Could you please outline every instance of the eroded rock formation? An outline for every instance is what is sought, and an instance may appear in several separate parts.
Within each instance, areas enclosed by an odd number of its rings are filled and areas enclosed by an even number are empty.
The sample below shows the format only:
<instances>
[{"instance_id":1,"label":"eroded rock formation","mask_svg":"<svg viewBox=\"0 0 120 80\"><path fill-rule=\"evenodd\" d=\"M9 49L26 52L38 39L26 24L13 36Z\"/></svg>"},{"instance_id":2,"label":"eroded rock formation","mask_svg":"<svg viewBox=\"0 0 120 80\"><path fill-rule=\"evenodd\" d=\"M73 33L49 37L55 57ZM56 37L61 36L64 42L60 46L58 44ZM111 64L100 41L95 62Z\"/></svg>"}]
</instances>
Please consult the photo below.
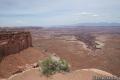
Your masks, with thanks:
<instances>
[{"instance_id":1,"label":"eroded rock formation","mask_svg":"<svg viewBox=\"0 0 120 80\"><path fill-rule=\"evenodd\" d=\"M32 41L30 32L25 31L27 32L23 31L1 31L0 34L0 59L1 59L5 56L16 53L20 52L22 50L32 46Z\"/></svg>"}]
</instances>

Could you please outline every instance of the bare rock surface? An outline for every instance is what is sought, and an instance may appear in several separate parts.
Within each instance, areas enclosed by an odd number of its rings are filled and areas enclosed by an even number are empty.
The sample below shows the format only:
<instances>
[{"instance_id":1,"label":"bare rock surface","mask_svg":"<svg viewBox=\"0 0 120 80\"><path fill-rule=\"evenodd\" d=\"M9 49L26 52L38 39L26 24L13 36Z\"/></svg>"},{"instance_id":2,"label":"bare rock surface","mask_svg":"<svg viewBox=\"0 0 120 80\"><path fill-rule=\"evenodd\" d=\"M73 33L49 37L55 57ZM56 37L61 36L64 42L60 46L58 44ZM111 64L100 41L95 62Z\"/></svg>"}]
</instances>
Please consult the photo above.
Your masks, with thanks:
<instances>
[{"instance_id":1,"label":"bare rock surface","mask_svg":"<svg viewBox=\"0 0 120 80\"><path fill-rule=\"evenodd\" d=\"M47 77L41 74L38 68L34 69L32 69L21 73L19 74L14 75L7 79L10 80L94 80L92 79L96 77L94 76L103 77L107 76L112 77L116 77L111 74L101 70L95 69L83 69L74 71L67 73L56 73L56 74L49 77Z\"/></svg>"},{"instance_id":2,"label":"bare rock surface","mask_svg":"<svg viewBox=\"0 0 120 80\"><path fill-rule=\"evenodd\" d=\"M27 48L32 46L32 40L30 32L24 31L0 31L0 60L4 57L10 55L10 54L14 54L19 52Z\"/></svg>"},{"instance_id":3,"label":"bare rock surface","mask_svg":"<svg viewBox=\"0 0 120 80\"><path fill-rule=\"evenodd\" d=\"M35 63L39 60L43 59L45 56L40 50L30 47L30 48L24 50L19 53L6 56L1 62L0 65L0 77L5 78L17 73L19 73L27 69L29 69L36 66L36 64Z\"/></svg>"}]
</instances>

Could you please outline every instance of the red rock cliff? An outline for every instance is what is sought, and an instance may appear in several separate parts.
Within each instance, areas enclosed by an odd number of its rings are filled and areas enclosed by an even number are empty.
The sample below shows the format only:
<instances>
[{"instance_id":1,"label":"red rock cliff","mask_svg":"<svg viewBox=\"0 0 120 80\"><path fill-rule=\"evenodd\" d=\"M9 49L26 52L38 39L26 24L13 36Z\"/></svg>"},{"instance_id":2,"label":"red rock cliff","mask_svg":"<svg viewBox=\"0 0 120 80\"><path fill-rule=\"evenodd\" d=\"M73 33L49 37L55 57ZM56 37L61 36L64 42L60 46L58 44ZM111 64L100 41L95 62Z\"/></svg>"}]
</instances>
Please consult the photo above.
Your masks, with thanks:
<instances>
[{"instance_id":1,"label":"red rock cliff","mask_svg":"<svg viewBox=\"0 0 120 80\"><path fill-rule=\"evenodd\" d=\"M32 40L30 32L15 31L8 31L6 32L0 32L0 58L1 58L8 55L20 52L22 50L32 46Z\"/></svg>"}]
</instances>

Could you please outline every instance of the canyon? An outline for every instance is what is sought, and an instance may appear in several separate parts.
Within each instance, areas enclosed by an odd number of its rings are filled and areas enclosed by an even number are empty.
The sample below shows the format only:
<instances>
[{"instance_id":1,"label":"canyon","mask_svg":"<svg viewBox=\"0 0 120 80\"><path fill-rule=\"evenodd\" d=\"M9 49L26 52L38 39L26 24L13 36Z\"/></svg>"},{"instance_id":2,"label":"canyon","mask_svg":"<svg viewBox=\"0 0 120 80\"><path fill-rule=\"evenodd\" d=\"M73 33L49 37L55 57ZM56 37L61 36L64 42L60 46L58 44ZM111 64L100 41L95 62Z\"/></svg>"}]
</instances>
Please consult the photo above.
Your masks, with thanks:
<instances>
[{"instance_id":1,"label":"canyon","mask_svg":"<svg viewBox=\"0 0 120 80\"><path fill-rule=\"evenodd\" d=\"M84 69L88 69L93 68L105 71L112 74L116 76L120 76L120 28L118 27L74 27L70 28L65 27L61 28L51 28L28 27L24 28L7 28L1 29L0 44L1 57L0 66L0 77L3 78L7 78L19 72L21 67L28 66L37 62L40 60L44 59L45 57L54 53L58 56L62 58L67 60L70 63L71 67L71 71L74 71Z\"/></svg>"}]
</instances>

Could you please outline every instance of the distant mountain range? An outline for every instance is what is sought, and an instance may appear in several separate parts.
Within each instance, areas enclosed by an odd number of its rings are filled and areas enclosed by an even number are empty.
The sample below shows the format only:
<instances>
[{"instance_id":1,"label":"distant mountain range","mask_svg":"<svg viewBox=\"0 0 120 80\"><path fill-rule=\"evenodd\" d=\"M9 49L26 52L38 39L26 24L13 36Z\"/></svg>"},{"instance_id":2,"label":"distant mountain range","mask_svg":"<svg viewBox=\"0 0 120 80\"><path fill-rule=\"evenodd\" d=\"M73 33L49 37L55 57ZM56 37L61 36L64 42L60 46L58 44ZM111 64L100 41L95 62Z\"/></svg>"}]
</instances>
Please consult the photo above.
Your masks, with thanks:
<instances>
[{"instance_id":1,"label":"distant mountain range","mask_svg":"<svg viewBox=\"0 0 120 80\"><path fill-rule=\"evenodd\" d=\"M75 25L77 26L120 26L120 23L111 23L101 22L99 23L81 23Z\"/></svg>"},{"instance_id":2,"label":"distant mountain range","mask_svg":"<svg viewBox=\"0 0 120 80\"><path fill-rule=\"evenodd\" d=\"M70 28L75 27L80 27L84 26L85 27L86 26L87 27L91 26L90 27L94 26L93 27L97 26L95 27L111 27L109 26L113 27L112 26L116 27L120 27L120 23L110 23L104 22L101 22L97 23L81 23L68 25L58 25L54 26L56 25L52 26L48 26L51 27L55 27L53 28L58 27L62 27L60 28L65 27L70 27L68 28L72 27Z\"/></svg>"},{"instance_id":3,"label":"distant mountain range","mask_svg":"<svg viewBox=\"0 0 120 80\"><path fill-rule=\"evenodd\" d=\"M68 25L63 25L65 24L61 25L57 25L45 26L0 26L0 28L6 28L4 27L9 28L26 28L30 27L31 28L36 28L34 27L39 28L47 27L45 28L50 27L55 27L53 28L58 27L76 27L80 26L78 27L83 26L87 26L87 27L91 26L95 27L93 26L99 26L103 27L107 26L105 27L110 26L115 26L113 27L117 26L115 27L120 27L120 23L110 23L104 22L101 22L97 23L81 23Z\"/></svg>"}]
</instances>

